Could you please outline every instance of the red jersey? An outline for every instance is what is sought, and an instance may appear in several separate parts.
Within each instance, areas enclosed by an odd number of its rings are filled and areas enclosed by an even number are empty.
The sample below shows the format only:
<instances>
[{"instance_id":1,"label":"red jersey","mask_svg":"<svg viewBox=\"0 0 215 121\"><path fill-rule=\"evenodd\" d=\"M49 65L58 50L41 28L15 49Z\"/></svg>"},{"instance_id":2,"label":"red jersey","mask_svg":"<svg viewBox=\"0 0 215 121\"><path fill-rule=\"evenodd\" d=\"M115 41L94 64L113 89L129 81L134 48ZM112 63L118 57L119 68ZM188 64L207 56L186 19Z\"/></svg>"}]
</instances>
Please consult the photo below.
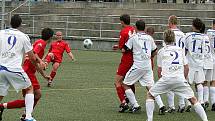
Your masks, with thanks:
<instances>
[{"instance_id":1,"label":"red jersey","mask_svg":"<svg viewBox=\"0 0 215 121\"><path fill-rule=\"evenodd\" d=\"M65 49L67 53L71 52L71 50L68 43L63 40L58 40L60 41L56 41L52 42L50 47L49 52L53 53L54 55L60 58L64 57L63 56L64 51Z\"/></svg>"},{"instance_id":2,"label":"red jersey","mask_svg":"<svg viewBox=\"0 0 215 121\"><path fill-rule=\"evenodd\" d=\"M34 53L38 55L40 59L41 58L42 59L44 55L45 47L46 49L47 42L41 39L39 39L35 41L33 45L33 49ZM35 67L28 58L26 59L25 60L23 66L24 71L27 72L25 71L32 73L32 74L36 73L36 68Z\"/></svg>"},{"instance_id":3,"label":"red jersey","mask_svg":"<svg viewBox=\"0 0 215 121\"><path fill-rule=\"evenodd\" d=\"M119 49L122 49L127 41L128 41L129 37L129 35L133 33L135 30L133 26L127 26L121 30L120 35L119 45ZM121 63L123 61L125 61L129 63L131 63L132 62L133 64L133 55L131 51L128 52L124 53L123 54L121 59Z\"/></svg>"}]
</instances>

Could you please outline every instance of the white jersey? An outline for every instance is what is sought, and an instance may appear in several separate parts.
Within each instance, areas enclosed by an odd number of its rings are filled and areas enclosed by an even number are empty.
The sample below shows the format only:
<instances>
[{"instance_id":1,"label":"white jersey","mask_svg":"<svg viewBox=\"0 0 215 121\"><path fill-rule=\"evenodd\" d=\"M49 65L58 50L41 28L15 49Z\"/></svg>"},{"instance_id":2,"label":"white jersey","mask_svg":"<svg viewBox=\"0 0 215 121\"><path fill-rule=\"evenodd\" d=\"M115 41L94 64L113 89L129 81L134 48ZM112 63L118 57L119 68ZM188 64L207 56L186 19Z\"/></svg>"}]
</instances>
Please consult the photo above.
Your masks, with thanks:
<instances>
[{"instance_id":1,"label":"white jersey","mask_svg":"<svg viewBox=\"0 0 215 121\"><path fill-rule=\"evenodd\" d=\"M157 65L162 68L162 72L161 73L162 77L184 77L184 65L188 64L185 54L184 50L182 48L172 45L168 45L159 50L157 57Z\"/></svg>"},{"instance_id":2,"label":"white jersey","mask_svg":"<svg viewBox=\"0 0 215 121\"><path fill-rule=\"evenodd\" d=\"M189 67L194 68L199 68L199 69L203 68L204 54L204 48L205 44L204 39L204 35L200 33L192 32L191 33L187 33L185 37L185 48L187 51L187 56Z\"/></svg>"},{"instance_id":3,"label":"white jersey","mask_svg":"<svg viewBox=\"0 0 215 121\"><path fill-rule=\"evenodd\" d=\"M9 29L1 30L0 33L0 65L3 66L7 67L10 71L22 71L22 62L24 53L31 51L33 48L30 42L30 41L29 37L20 31L16 29L11 28Z\"/></svg>"},{"instance_id":4,"label":"white jersey","mask_svg":"<svg viewBox=\"0 0 215 121\"><path fill-rule=\"evenodd\" d=\"M175 42L176 46L177 46L183 49L185 48L184 39L185 35L181 30L177 29L170 29L174 32L175 36Z\"/></svg>"},{"instance_id":5,"label":"white jersey","mask_svg":"<svg viewBox=\"0 0 215 121\"><path fill-rule=\"evenodd\" d=\"M127 43L125 45L130 49L132 49L133 55L133 61L134 59L133 66L135 66L137 68L149 70L147 69L151 69L151 52L155 50L157 47L155 43L154 44L154 39L149 35L145 34L147 33L140 32L138 33L137 33L130 38L129 39Z\"/></svg>"},{"instance_id":6,"label":"white jersey","mask_svg":"<svg viewBox=\"0 0 215 121\"><path fill-rule=\"evenodd\" d=\"M204 69L213 69L213 65L212 67L213 63L212 51L210 51L214 48L211 47L210 41L208 35L204 34L203 33L205 44L204 48L205 47L204 51L205 49L204 54L204 64L203 62L204 66Z\"/></svg>"},{"instance_id":7,"label":"white jersey","mask_svg":"<svg viewBox=\"0 0 215 121\"><path fill-rule=\"evenodd\" d=\"M214 61L215 63L215 30L214 29L210 29L208 30L207 31L207 35L208 35L210 40L211 46L213 49L212 48L212 53Z\"/></svg>"}]
</instances>

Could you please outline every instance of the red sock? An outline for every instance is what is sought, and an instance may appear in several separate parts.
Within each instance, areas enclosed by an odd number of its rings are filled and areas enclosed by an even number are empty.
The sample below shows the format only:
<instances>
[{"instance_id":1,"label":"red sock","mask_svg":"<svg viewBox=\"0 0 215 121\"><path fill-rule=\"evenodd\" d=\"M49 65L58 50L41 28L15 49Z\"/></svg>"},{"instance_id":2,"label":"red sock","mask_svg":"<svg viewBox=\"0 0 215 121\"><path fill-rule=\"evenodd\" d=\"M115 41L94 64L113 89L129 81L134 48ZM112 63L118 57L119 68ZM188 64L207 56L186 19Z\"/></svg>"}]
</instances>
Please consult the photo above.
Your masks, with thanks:
<instances>
[{"instance_id":1,"label":"red sock","mask_svg":"<svg viewBox=\"0 0 215 121\"><path fill-rule=\"evenodd\" d=\"M53 80L56 74L56 72L52 71L50 75L52 79Z\"/></svg>"},{"instance_id":2,"label":"red sock","mask_svg":"<svg viewBox=\"0 0 215 121\"><path fill-rule=\"evenodd\" d=\"M25 107L25 100L13 100L15 101L8 102L7 105L7 109L9 109L20 108Z\"/></svg>"},{"instance_id":3,"label":"red sock","mask_svg":"<svg viewBox=\"0 0 215 121\"><path fill-rule=\"evenodd\" d=\"M135 85L134 84L129 86L135 95Z\"/></svg>"},{"instance_id":4,"label":"red sock","mask_svg":"<svg viewBox=\"0 0 215 121\"><path fill-rule=\"evenodd\" d=\"M117 94L119 98L121 103L124 103L125 101L125 91L123 87L124 86L118 86L120 87L116 87Z\"/></svg>"}]
</instances>

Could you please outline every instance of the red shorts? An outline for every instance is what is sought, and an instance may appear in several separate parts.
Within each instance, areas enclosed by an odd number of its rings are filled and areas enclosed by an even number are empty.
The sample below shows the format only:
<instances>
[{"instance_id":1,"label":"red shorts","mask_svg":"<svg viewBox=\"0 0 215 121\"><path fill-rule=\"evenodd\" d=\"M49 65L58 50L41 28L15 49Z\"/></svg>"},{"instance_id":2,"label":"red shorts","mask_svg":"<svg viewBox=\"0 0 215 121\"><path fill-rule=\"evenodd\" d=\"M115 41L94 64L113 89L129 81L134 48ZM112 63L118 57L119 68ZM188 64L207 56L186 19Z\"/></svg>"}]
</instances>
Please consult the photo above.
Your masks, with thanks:
<instances>
[{"instance_id":1,"label":"red shorts","mask_svg":"<svg viewBox=\"0 0 215 121\"><path fill-rule=\"evenodd\" d=\"M30 79L34 90L40 89L40 85L39 82L36 77L35 74L28 74L27 72L27 76L28 75Z\"/></svg>"},{"instance_id":2,"label":"red shorts","mask_svg":"<svg viewBox=\"0 0 215 121\"><path fill-rule=\"evenodd\" d=\"M49 63L52 62L54 63L55 62L61 63L62 61L62 57L60 56L56 56L54 53L54 58L52 58L52 57L48 55L45 57L45 61Z\"/></svg>"},{"instance_id":3,"label":"red shorts","mask_svg":"<svg viewBox=\"0 0 215 121\"><path fill-rule=\"evenodd\" d=\"M23 68L24 70L28 76L32 84L34 90L40 89L40 86L38 81L35 75L36 71L35 67L31 62L31 61L27 59L24 61Z\"/></svg>"},{"instance_id":4,"label":"red shorts","mask_svg":"<svg viewBox=\"0 0 215 121\"><path fill-rule=\"evenodd\" d=\"M128 63L127 61L127 63L123 62L121 62L118 67L117 71L117 75L124 76L125 76L127 72L128 72L131 67L133 63L133 62Z\"/></svg>"}]
</instances>

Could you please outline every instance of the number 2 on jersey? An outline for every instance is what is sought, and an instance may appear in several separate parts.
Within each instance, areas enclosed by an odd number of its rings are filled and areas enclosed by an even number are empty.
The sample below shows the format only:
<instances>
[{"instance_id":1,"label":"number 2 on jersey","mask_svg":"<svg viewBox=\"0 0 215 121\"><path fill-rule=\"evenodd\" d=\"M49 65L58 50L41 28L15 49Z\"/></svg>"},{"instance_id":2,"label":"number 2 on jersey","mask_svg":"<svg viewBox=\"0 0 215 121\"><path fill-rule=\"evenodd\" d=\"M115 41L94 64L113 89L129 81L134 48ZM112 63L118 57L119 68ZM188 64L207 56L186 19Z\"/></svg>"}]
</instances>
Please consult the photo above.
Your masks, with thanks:
<instances>
[{"instance_id":1,"label":"number 2 on jersey","mask_svg":"<svg viewBox=\"0 0 215 121\"><path fill-rule=\"evenodd\" d=\"M175 51L171 52L170 51L170 55L174 57L175 57L171 64L179 64L178 55L179 54Z\"/></svg>"}]
</instances>

